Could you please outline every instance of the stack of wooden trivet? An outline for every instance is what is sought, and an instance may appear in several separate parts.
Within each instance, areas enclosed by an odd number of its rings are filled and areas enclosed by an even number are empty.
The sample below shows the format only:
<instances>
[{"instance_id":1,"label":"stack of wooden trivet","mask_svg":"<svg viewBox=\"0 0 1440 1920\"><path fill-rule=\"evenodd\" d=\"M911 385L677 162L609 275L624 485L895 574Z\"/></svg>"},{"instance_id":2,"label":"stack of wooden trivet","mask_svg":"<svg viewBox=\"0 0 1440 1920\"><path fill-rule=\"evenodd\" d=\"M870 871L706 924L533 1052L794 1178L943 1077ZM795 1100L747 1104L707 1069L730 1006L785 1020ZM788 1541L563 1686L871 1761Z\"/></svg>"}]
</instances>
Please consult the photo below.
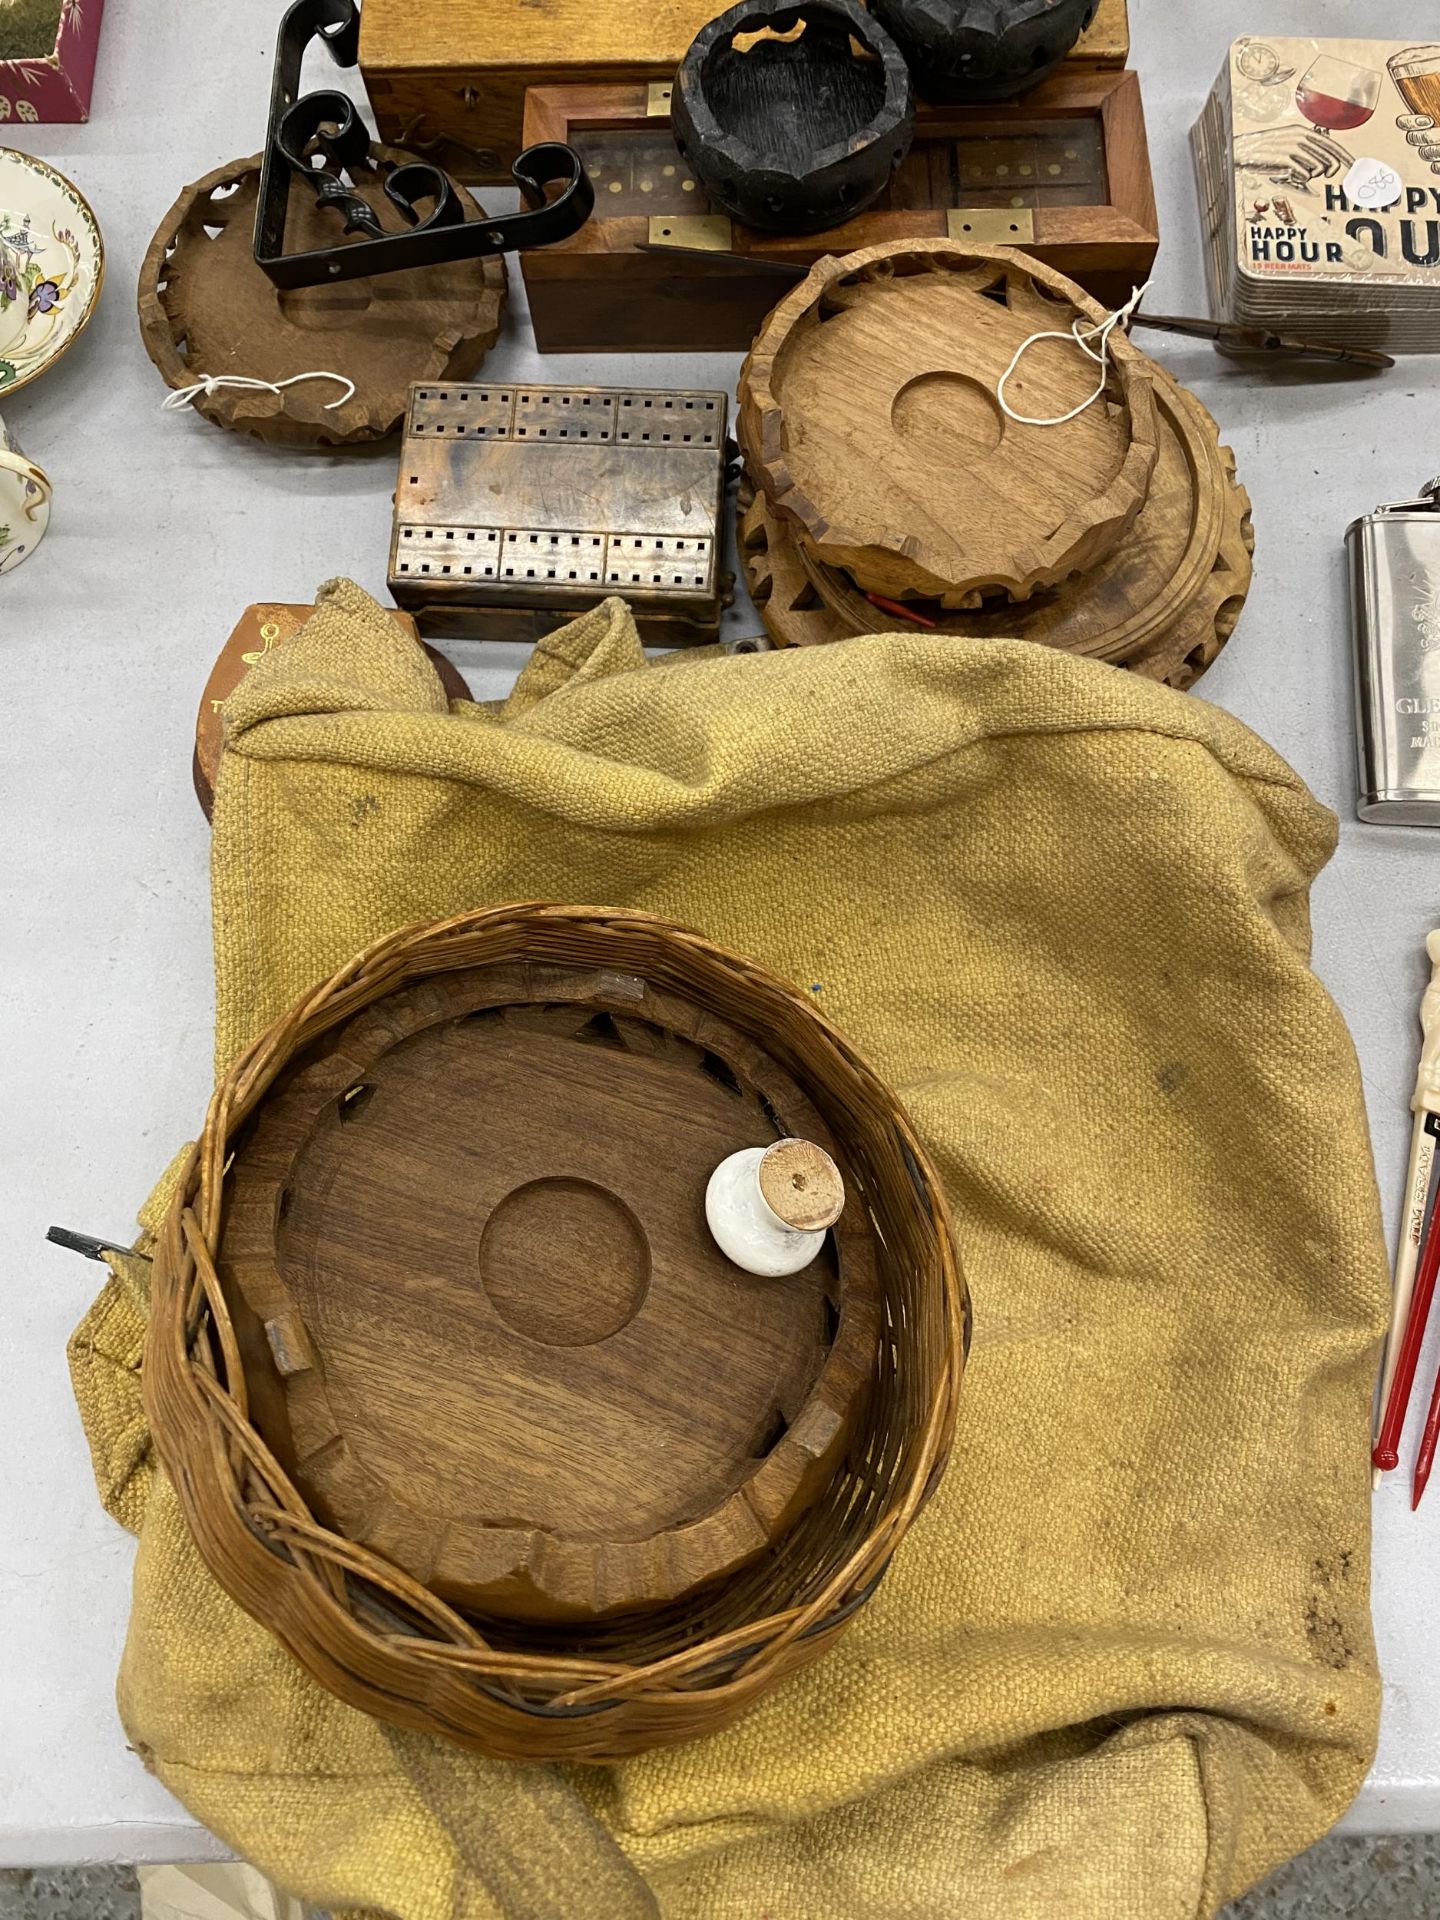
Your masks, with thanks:
<instances>
[{"instance_id":1,"label":"stack of wooden trivet","mask_svg":"<svg viewBox=\"0 0 1440 1920\"><path fill-rule=\"evenodd\" d=\"M1056 271L1010 251L928 241L873 248L822 263L773 311L742 372L739 430L754 495L741 516L741 545L752 594L779 644L806 644L910 625L975 637L1015 635L1110 661L1183 687L1214 659L1236 620L1250 580L1249 502L1204 407L1115 330L1100 399L1084 407L1098 380L1097 363L1063 335L1103 320L1103 311ZM997 397L1001 379L1025 340L1050 333L1027 348Z\"/></svg>"}]
</instances>

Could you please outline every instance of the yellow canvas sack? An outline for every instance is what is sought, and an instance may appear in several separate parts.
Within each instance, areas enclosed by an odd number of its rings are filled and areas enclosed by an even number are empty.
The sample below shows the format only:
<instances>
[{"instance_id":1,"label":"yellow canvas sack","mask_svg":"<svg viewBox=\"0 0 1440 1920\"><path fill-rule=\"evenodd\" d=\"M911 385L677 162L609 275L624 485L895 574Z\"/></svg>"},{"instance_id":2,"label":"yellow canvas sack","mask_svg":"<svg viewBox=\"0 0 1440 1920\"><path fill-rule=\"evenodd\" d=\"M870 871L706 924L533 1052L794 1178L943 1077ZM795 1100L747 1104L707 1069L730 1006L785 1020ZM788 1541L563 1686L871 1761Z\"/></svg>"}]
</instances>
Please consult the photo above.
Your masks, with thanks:
<instances>
[{"instance_id":1,"label":"yellow canvas sack","mask_svg":"<svg viewBox=\"0 0 1440 1920\"><path fill-rule=\"evenodd\" d=\"M625 606L614 600L543 642L506 702L448 707L430 667L357 587L335 583L302 633L262 661L229 701L212 845L218 1065L357 949L396 926L513 898L633 905L680 919L803 985L903 1097L949 1187L977 1320L949 1473L876 1594L835 1650L721 1736L593 1772L505 1766L378 1725L332 1699L222 1594L200 1564L150 1450L138 1397L147 1263L123 1257L71 1347L103 1499L141 1537L119 1705L133 1745L198 1818L293 1895L321 1907L378 1907L412 1920L901 1920L1180 1920L1208 1913L1330 1826L1357 1789L1374 1748L1379 1692L1368 1619L1368 1417L1387 1275L1357 1064L1341 1017L1308 968L1308 888L1334 847L1335 820L1256 736L1204 701L1032 645L895 634L749 658L708 652L647 665Z\"/></svg>"}]
</instances>

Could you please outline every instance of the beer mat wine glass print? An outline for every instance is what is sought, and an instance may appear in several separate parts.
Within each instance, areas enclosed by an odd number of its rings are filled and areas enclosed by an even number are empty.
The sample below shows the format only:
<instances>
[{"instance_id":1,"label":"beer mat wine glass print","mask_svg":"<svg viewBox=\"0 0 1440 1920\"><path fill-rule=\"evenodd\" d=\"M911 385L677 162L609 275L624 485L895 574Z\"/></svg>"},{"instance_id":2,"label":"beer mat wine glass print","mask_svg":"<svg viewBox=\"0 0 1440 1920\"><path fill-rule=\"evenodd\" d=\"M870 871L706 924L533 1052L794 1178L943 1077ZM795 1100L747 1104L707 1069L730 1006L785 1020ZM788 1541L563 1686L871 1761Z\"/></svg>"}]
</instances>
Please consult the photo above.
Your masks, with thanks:
<instances>
[{"instance_id":1,"label":"beer mat wine glass print","mask_svg":"<svg viewBox=\"0 0 1440 1920\"><path fill-rule=\"evenodd\" d=\"M1207 269L1214 317L1260 326L1268 324L1391 352L1433 350L1440 342L1440 46L1358 39L1251 38L1235 42L1191 138L1206 216Z\"/></svg>"},{"instance_id":2,"label":"beer mat wine glass print","mask_svg":"<svg viewBox=\"0 0 1440 1920\"><path fill-rule=\"evenodd\" d=\"M1349 131L1363 126L1373 115L1380 91L1380 74L1322 54L1310 67L1297 85L1294 101L1302 114L1321 134Z\"/></svg>"}]
</instances>

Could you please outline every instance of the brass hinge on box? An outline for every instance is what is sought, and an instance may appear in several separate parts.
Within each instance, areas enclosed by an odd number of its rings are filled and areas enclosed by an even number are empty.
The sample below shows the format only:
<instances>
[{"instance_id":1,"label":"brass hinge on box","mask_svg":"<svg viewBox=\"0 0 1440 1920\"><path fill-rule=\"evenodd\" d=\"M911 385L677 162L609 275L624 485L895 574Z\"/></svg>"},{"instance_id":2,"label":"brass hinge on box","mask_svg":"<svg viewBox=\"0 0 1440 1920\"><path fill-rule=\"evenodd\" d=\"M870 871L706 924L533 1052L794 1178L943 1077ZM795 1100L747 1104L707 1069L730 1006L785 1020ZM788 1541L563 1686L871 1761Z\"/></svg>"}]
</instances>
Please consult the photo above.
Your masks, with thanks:
<instances>
[{"instance_id":1,"label":"brass hinge on box","mask_svg":"<svg viewBox=\"0 0 1440 1920\"><path fill-rule=\"evenodd\" d=\"M646 112L649 118L668 118L670 112L673 82L663 83L652 83L648 86Z\"/></svg>"},{"instance_id":2,"label":"brass hinge on box","mask_svg":"<svg viewBox=\"0 0 1440 1920\"><path fill-rule=\"evenodd\" d=\"M1002 245L1025 246L1033 244L1035 238L1033 212L1030 208L951 208L946 211L947 238L957 242L969 241L984 245Z\"/></svg>"},{"instance_id":3,"label":"brass hinge on box","mask_svg":"<svg viewBox=\"0 0 1440 1920\"><path fill-rule=\"evenodd\" d=\"M668 249L685 252L699 252L727 254L733 252L733 233L730 218L722 214L654 216L648 219L647 242L649 249Z\"/></svg>"}]
</instances>

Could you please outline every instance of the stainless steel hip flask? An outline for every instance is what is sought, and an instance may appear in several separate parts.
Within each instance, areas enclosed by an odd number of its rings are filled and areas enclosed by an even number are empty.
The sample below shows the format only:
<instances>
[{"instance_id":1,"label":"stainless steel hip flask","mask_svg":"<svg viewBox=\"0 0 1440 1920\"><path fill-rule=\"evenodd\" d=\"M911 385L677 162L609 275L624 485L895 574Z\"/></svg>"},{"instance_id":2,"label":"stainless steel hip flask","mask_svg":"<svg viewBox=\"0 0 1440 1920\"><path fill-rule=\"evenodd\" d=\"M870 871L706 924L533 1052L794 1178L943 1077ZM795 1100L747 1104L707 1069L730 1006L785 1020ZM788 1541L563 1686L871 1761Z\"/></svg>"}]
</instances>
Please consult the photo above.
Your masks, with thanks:
<instances>
[{"instance_id":1,"label":"stainless steel hip flask","mask_svg":"<svg viewBox=\"0 0 1440 1920\"><path fill-rule=\"evenodd\" d=\"M1346 535L1351 591L1360 820L1402 825L1440 826L1440 478L1428 482L1417 499L1381 506L1349 525Z\"/></svg>"}]
</instances>

